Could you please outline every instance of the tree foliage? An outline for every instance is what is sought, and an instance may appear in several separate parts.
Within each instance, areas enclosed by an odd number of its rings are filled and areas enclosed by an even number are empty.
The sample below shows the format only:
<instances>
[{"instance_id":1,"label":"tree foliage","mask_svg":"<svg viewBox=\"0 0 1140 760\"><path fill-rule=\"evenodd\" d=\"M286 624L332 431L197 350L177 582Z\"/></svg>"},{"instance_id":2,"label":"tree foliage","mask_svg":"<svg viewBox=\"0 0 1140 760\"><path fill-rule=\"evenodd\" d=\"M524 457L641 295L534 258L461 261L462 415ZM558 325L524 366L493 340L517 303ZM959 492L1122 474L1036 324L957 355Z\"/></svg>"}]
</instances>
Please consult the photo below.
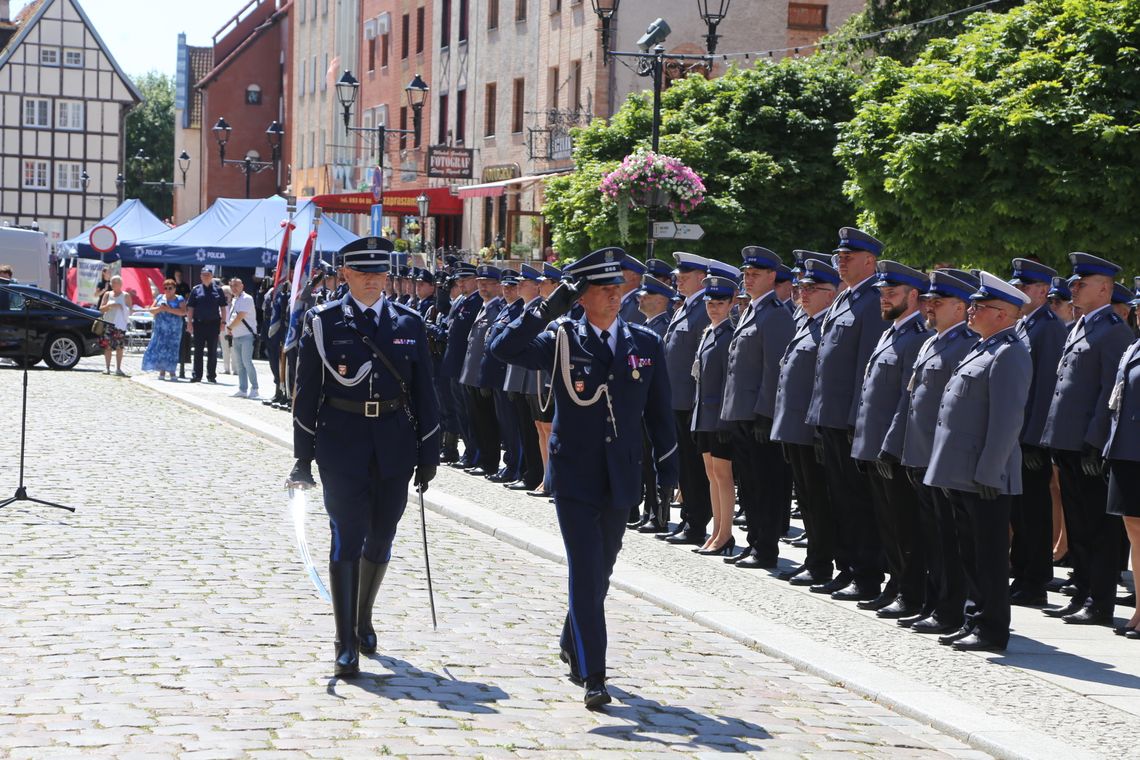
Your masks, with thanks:
<instances>
[{"instance_id":1,"label":"tree foliage","mask_svg":"<svg viewBox=\"0 0 1140 760\"><path fill-rule=\"evenodd\" d=\"M133 79L144 101L128 113L126 120L126 158L124 198L139 198L150 210L162 219L172 215L172 194L171 179L181 179L174 176L174 84L173 79L154 70ZM141 163L134 158L140 148L150 160ZM166 189L142 183L167 181Z\"/></svg>"},{"instance_id":2,"label":"tree foliage","mask_svg":"<svg viewBox=\"0 0 1140 760\"><path fill-rule=\"evenodd\" d=\"M729 261L738 260L740 248L750 244L763 245L786 255L793 248L829 248L834 243L836 228L852 221L854 210L841 191L844 176L834 156L838 125L853 115L852 97L859 82L851 72L822 59L788 59L775 64L762 63L753 69L733 69L713 81L694 75L676 83L663 94L660 152L681 159L701 176L708 190L705 202L682 221L700 224L706 231L702 241L657 241L657 256L681 249ZM608 123L600 120L574 133L576 172L548 182L544 214L551 225L555 246L562 258L571 259L604 245L621 245L614 205L605 203L597 185L637 146L649 147L652 115L651 99L648 93L631 95ZM645 214L631 213L629 250L640 256L646 233Z\"/></svg>"},{"instance_id":3,"label":"tree foliage","mask_svg":"<svg viewBox=\"0 0 1140 760\"><path fill-rule=\"evenodd\" d=\"M962 35L952 40L934 40L910 67L887 57L878 58L858 96L860 104L856 115L843 129L837 154L850 175L846 194L862 212L859 220L887 240L891 256L924 265L943 260L1004 267L1012 256L1035 254L1057 266L1069 250L1090 250L1118 256L1137 248L1136 200L1140 195L1140 0L1038 0L1002 14L974 14Z\"/></svg>"}]
</instances>

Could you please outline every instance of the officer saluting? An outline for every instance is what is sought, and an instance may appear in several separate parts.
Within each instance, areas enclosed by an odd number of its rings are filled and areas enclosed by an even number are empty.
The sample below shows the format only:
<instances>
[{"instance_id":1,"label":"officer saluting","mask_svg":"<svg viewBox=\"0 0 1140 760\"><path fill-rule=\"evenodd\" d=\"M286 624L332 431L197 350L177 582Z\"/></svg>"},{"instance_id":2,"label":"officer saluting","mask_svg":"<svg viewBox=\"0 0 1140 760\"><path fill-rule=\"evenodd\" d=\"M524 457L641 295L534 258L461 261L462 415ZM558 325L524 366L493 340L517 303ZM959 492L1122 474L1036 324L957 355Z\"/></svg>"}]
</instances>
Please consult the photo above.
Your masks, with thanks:
<instances>
[{"instance_id":1,"label":"officer saluting","mask_svg":"<svg viewBox=\"0 0 1140 760\"><path fill-rule=\"evenodd\" d=\"M569 611L561 636L562 659L570 665L572 679L585 681L585 706L593 708L611 701L605 686L606 631L604 601L630 509L641 501L642 421L651 442L661 487L670 490L677 482L676 436L670 405L670 392L661 340L650 330L619 319L622 249L606 248L584 257L564 270L564 277L576 279L573 286L563 283L543 304L526 311L493 340L490 350L506 362L551 371L554 402L553 430L549 442L549 467L555 505L567 552L569 572ZM547 325L568 310L576 296L584 308L583 318L561 322L554 330L546 331Z\"/></svg>"},{"instance_id":2,"label":"officer saluting","mask_svg":"<svg viewBox=\"0 0 1140 760\"><path fill-rule=\"evenodd\" d=\"M330 517L331 539L329 574L336 629L335 676L350 676L359 672L359 652L376 652L377 643L371 620L372 606L388 565L397 525L406 505L408 485L414 474L417 487L424 490L436 472L439 455L438 412L432 384L432 365L422 318L412 310L384 297L392 242L383 238L366 236L341 249L349 295L313 310L300 341L294 410L294 454L297 460L286 485L314 486L310 464L315 457L320 470L325 507Z\"/></svg>"}]
</instances>

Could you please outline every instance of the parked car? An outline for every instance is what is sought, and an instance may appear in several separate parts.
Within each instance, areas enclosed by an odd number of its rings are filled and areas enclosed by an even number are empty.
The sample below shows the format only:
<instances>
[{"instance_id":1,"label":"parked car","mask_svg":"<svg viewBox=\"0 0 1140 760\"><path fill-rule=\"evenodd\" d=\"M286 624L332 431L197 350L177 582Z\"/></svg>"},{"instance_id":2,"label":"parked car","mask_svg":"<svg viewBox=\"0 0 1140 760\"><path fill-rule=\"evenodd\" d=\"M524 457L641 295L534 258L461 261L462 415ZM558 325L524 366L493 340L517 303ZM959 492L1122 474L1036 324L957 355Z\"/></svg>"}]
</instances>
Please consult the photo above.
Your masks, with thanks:
<instances>
[{"instance_id":1,"label":"parked car","mask_svg":"<svg viewBox=\"0 0 1140 760\"><path fill-rule=\"evenodd\" d=\"M82 357L102 354L98 339L92 328L95 320L101 317L99 310L81 307L59 295L30 285L12 284L10 292L0 292L0 357L12 359L21 364L35 365L42 359L50 368L60 370L73 368Z\"/></svg>"}]
</instances>

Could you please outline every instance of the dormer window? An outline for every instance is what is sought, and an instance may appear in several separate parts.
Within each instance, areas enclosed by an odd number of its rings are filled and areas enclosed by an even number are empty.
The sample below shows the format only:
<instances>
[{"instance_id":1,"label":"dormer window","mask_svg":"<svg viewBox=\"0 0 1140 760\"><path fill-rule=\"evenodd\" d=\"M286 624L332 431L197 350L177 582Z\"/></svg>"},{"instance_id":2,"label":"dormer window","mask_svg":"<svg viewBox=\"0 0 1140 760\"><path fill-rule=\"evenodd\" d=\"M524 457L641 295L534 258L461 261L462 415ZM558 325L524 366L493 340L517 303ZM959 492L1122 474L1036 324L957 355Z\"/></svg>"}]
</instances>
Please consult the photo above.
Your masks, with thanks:
<instances>
[{"instance_id":1,"label":"dormer window","mask_svg":"<svg viewBox=\"0 0 1140 760\"><path fill-rule=\"evenodd\" d=\"M51 47L40 47L40 61L41 65L50 66L59 66L59 49Z\"/></svg>"},{"instance_id":2,"label":"dormer window","mask_svg":"<svg viewBox=\"0 0 1140 760\"><path fill-rule=\"evenodd\" d=\"M256 84L252 84L247 87L246 94L246 103L249 105L260 105L262 102L262 92L260 87Z\"/></svg>"}]
</instances>

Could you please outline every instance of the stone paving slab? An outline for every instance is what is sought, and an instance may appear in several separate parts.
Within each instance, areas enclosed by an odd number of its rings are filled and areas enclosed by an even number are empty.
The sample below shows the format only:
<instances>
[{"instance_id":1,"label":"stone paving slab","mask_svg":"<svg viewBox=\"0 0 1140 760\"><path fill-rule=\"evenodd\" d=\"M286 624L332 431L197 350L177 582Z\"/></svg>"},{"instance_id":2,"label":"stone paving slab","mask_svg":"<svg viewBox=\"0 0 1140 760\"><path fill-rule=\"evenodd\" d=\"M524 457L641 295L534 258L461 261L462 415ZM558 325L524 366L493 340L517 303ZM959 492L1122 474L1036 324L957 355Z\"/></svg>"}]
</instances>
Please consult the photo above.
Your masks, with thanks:
<instances>
[{"instance_id":1,"label":"stone paving slab","mask_svg":"<svg viewBox=\"0 0 1140 760\"><path fill-rule=\"evenodd\" d=\"M766 757L977 757L978 752L943 733L625 592L613 591L610 602L613 708L587 712L557 659L556 635L564 612L565 569L445 518L428 518L441 627L432 631L423 576L417 509L406 514L380 601L382 654L366 659L364 676L349 683L330 678L332 611L316 597L296 558L280 483L292 460L283 448L124 381L82 369L66 373L32 372L27 482L32 495L77 506L74 515L21 503L0 512L0 758L283 757L703 757L764 752ZM20 373L0 368L0 394L6 396L5 429L14 430ZM306 520L314 556L327 552L327 520L315 502ZM0 437L1 487L14 486L18 436Z\"/></svg>"}]
</instances>

